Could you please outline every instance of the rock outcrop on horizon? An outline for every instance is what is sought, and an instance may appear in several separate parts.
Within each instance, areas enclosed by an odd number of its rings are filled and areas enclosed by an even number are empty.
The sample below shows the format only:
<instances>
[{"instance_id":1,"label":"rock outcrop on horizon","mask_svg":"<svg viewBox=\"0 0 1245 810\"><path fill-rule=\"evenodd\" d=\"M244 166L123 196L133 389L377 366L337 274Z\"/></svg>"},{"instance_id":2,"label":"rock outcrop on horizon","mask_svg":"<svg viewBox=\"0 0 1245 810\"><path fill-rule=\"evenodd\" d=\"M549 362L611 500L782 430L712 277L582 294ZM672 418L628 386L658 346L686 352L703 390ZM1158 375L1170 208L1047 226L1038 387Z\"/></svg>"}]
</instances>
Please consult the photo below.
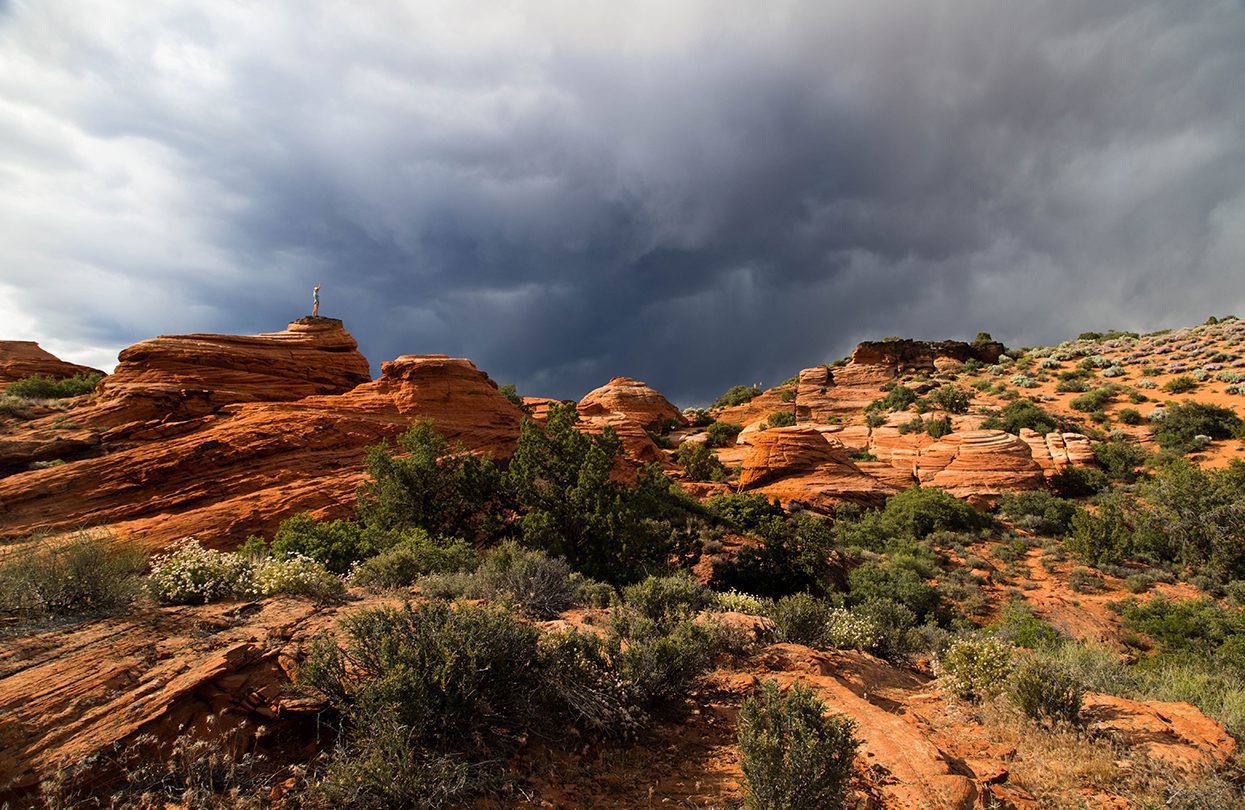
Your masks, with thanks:
<instances>
[{"instance_id":1,"label":"rock outcrop on horizon","mask_svg":"<svg viewBox=\"0 0 1245 810\"><path fill-rule=\"evenodd\" d=\"M101 370L64 361L40 347L38 343L34 341L0 340L0 393L11 382L38 375L54 379L63 379L83 374L104 374Z\"/></svg>"},{"instance_id":2,"label":"rock outcrop on horizon","mask_svg":"<svg viewBox=\"0 0 1245 810\"><path fill-rule=\"evenodd\" d=\"M146 340L122 350L115 372L101 383L97 402L104 407L123 408L125 420L187 418L210 413L230 403L292 401L310 396L344 393L371 379L368 362L358 350L357 344L339 319L303 317L291 323L285 331L252 335L222 335L200 334L164 336Z\"/></svg>"},{"instance_id":3,"label":"rock outcrop on horizon","mask_svg":"<svg viewBox=\"0 0 1245 810\"><path fill-rule=\"evenodd\" d=\"M0 477L0 538L17 538L37 531L57 532L101 524L145 547L157 549L191 534L207 545L229 547L253 533L265 533L296 511L335 516L349 512L362 477L364 448L399 435L416 421L428 420L451 441L470 451L505 457L513 452L523 412L500 393L496 385L468 360L436 356L404 356L382 365L382 376L341 393L278 401L252 401L221 404L212 413L167 421L153 419L80 438L90 455L67 463ZM185 402L173 383L156 371L142 368L145 356L163 361L166 353L130 354L127 378L135 382L112 388L109 400L86 409L81 419L89 425L94 407L114 419L114 402L127 403L126 391L141 401L144 414L158 402ZM229 346L227 368L220 376L235 386L229 396L259 398L245 386L256 381L243 357L244 347L251 346L268 361L267 378L294 377L308 360L307 347L289 353L293 368L281 370L271 340L196 340L201 346ZM313 385L340 389L360 373L353 341L338 325L332 344L345 347L338 375L324 377ZM0 455L21 450L23 434L0 439ZM65 433L35 423L27 432ZM202 371L198 384L216 370ZM187 346L183 340L171 340L170 345ZM209 393L197 401L213 402Z\"/></svg>"}]
</instances>

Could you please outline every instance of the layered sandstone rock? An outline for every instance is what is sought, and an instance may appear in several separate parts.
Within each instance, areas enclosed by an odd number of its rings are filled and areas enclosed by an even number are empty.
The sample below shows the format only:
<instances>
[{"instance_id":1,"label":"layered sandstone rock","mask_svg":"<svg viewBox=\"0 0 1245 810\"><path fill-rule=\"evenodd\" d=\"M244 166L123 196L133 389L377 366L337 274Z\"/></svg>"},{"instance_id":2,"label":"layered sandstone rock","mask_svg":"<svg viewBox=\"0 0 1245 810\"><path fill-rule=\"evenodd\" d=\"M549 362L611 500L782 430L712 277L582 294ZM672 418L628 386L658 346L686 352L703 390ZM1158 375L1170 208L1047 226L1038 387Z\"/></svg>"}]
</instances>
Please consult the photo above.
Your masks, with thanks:
<instances>
[{"instance_id":1,"label":"layered sandstone rock","mask_svg":"<svg viewBox=\"0 0 1245 810\"><path fill-rule=\"evenodd\" d=\"M993 497L1008 492L1040 488L1043 478L1043 471L1026 443L1019 437L998 430L981 430L950 434L920 450L917 460L916 475L921 484L942 488L960 497L971 498Z\"/></svg>"},{"instance_id":2,"label":"layered sandstone rock","mask_svg":"<svg viewBox=\"0 0 1245 810\"><path fill-rule=\"evenodd\" d=\"M115 373L104 380L89 405L75 409L71 415L57 414L29 422L0 436L0 476L18 472L37 462L70 461L196 430L201 426L199 420L232 403L294 401L311 395L343 393L370 379L367 362L358 351L356 343L338 319L301 318L282 332L247 336L213 335L166 336L147 340L123 350Z\"/></svg>"},{"instance_id":3,"label":"layered sandstone rock","mask_svg":"<svg viewBox=\"0 0 1245 810\"><path fill-rule=\"evenodd\" d=\"M36 375L57 379L63 379L82 374L104 374L96 369L63 361L41 348L35 341L16 341L0 340L0 391L4 390L8 383Z\"/></svg>"},{"instance_id":4,"label":"layered sandstone rock","mask_svg":"<svg viewBox=\"0 0 1245 810\"><path fill-rule=\"evenodd\" d=\"M632 420L645 430L661 431L670 425L681 426L686 424L686 419L679 410L662 395L643 382L626 377L617 377L610 380L607 384L588 393L578 404L579 413L585 417L600 417L617 414Z\"/></svg>"},{"instance_id":5,"label":"layered sandstone rock","mask_svg":"<svg viewBox=\"0 0 1245 810\"><path fill-rule=\"evenodd\" d=\"M813 427L797 426L785 428L772 428L754 435L750 449L743 462L739 479L741 489L762 491L783 501L798 501L821 507L844 501L874 504L895 490L891 486L865 473L852 461L845 447Z\"/></svg>"},{"instance_id":6,"label":"layered sandstone rock","mask_svg":"<svg viewBox=\"0 0 1245 810\"><path fill-rule=\"evenodd\" d=\"M343 393L371 379L368 363L339 319L305 317L293 322L282 332L246 336L201 334L163 336L144 341L121 351L115 372L100 385L99 401L102 406L123 406L124 420L196 416L210 413L227 403L291 401L314 395Z\"/></svg>"},{"instance_id":7,"label":"layered sandstone rock","mask_svg":"<svg viewBox=\"0 0 1245 810\"><path fill-rule=\"evenodd\" d=\"M324 515L344 514L352 507L354 491L361 482L364 448L395 437L418 420L428 420L451 441L470 451L503 456L514 450L522 414L471 361L440 356L405 356L384 365L382 376L343 395L311 397L294 402L252 402L223 406L217 414L146 429L141 435L130 434L124 446L103 455L0 478L0 537L15 538L37 531L62 531L89 524L104 525L148 548L160 548L191 534L211 546L230 547L252 533L266 533L291 514L302 510Z\"/></svg>"}]
</instances>

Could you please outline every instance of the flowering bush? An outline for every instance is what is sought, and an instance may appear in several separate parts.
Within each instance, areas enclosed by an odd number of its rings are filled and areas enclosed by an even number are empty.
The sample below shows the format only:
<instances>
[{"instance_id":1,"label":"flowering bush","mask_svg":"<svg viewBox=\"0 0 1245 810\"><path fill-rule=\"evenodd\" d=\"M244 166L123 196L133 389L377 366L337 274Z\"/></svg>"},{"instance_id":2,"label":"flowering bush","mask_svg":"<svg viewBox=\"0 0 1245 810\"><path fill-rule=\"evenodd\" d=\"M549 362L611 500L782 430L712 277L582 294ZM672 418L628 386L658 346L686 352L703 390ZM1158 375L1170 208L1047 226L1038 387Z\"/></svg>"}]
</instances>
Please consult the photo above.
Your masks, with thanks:
<instances>
[{"instance_id":1,"label":"flowering bush","mask_svg":"<svg viewBox=\"0 0 1245 810\"><path fill-rule=\"evenodd\" d=\"M838 607L829 611L826 617L825 635L828 646L838 649L853 649L867 651L877 648L881 640L882 632L876 622L869 618Z\"/></svg>"},{"instance_id":2,"label":"flowering bush","mask_svg":"<svg viewBox=\"0 0 1245 810\"><path fill-rule=\"evenodd\" d=\"M1123 367L1116 365L1104 369L1102 372L1102 376L1110 378L1122 376L1126 373Z\"/></svg>"},{"instance_id":3,"label":"flowering bush","mask_svg":"<svg viewBox=\"0 0 1245 810\"><path fill-rule=\"evenodd\" d=\"M1039 367L1045 369L1051 369L1060 368L1062 364L1059 360L1053 357L1045 357L1039 361Z\"/></svg>"},{"instance_id":4,"label":"flowering bush","mask_svg":"<svg viewBox=\"0 0 1245 810\"><path fill-rule=\"evenodd\" d=\"M252 565L242 555L203 548L194 538L186 538L173 552L153 557L147 585L150 593L156 601L166 604L193 604L254 595L255 588Z\"/></svg>"},{"instance_id":5,"label":"flowering bush","mask_svg":"<svg viewBox=\"0 0 1245 810\"><path fill-rule=\"evenodd\" d=\"M998 693L1003 689L1011 672L1015 650L1014 646L996 637L962 637L950 644L940 660L943 684L946 689L961 698L976 699Z\"/></svg>"},{"instance_id":6,"label":"flowering bush","mask_svg":"<svg viewBox=\"0 0 1245 810\"><path fill-rule=\"evenodd\" d=\"M269 596L280 594L299 595L317 598L326 598L338 595L346 590L342 579L328 571L324 565L308 557L299 554L284 558L271 557L254 562L252 573L253 589L258 595Z\"/></svg>"},{"instance_id":7,"label":"flowering bush","mask_svg":"<svg viewBox=\"0 0 1245 810\"><path fill-rule=\"evenodd\" d=\"M172 552L154 557L147 583L148 591L156 601L166 604L198 604L229 599L244 599L281 594L301 595L324 598L342 593L345 588L343 581L325 568L321 563L301 555L256 558L248 554L205 549L193 538L187 538Z\"/></svg>"},{"instance_id":8,"label":"flowering bush","mask_svg":"<svg viewBox=\"0 0 1245 810\"><path fill-rule=\"evenodd\" d=\"M1145 380L1138 381L1136 385L1137 388L1146 389L1155 389L1158 387L1156 382L1154 380L1144 379Z\"/></svg>"},{"instance_id":9,"label":"flowering bush","mask_svg":"<svg viewBox=\"0 0 1245 810\"><path fill-rule=\"evenodd\" d=\"M1022 388L1030 388L1037 387L1038 383L1023 374L1015 374L1009 379L1012 385Z\"/></svg>"}]
</instances>

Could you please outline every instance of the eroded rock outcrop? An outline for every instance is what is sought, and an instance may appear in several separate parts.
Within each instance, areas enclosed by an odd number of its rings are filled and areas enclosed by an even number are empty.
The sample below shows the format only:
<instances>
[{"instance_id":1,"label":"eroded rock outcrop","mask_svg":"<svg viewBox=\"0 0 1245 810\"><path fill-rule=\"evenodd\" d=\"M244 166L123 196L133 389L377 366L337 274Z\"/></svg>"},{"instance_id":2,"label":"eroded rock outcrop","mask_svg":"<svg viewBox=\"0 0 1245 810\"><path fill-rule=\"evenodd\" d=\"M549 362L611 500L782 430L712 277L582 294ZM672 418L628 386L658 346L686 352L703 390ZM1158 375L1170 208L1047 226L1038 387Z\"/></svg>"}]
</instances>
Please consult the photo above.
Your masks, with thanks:
<instances>
[{"instance_id":1,"label":"eroded rock outcrop","mask_svg":"<svg viewBox=\"0 0 1245 810\"><path fill-rule=\"evenodd\" d=\"M1026 443L1017 436L999 430L981 430L950 434L920 449L916 461L916 476L922 485L939 487L963 498L988 498L1005 493L1039 488L1043 480L1043 471Z\"/></svg>"},{"instance_id":2,"label":"eroded rock outcrop","mask_svg":"<svg viewBox=\"0 0 1245 810\"><path fill-rule=\"evenodd\" d=\"M397 436L417 420L428 420L451 440L471 451L504 457L514 450L522 414L470 360L433 356L405 356L383 365L382 377L341 395L310 397L293 402L255 402L226 405L212 415L166 425L152 424L140 434L130 434L125 445L106 454L0 478L0 537L20 537L35 531L63 531L83 525L104 525L148 548L160 548L181 537L193 535L208 545L229 547L252 533L268 531L293 512L306 511L326 515L346 513L353 504L353 493L361 481L364 448Z\"/></svg>"},{"instance_id":3,"label":"eroded rock outcrop","mask_svg":"<svg viewBox=\"0 0 1245 810\"><path fill-rule=\"evenodd\" d=\"M785 501L797 501L821 507L842 501L876 504L895 489L863 471L851 459L845 447L813 427L797 426L784 428L772 428L753 435L750 449L743 462L739 480L741 489L761 491Z\"/></svg>"},{"instance_id":4,"label":"eroded rock outcrop","mask_svg":"<svg viewBox=\"0 0 1245 810\"><path fill-rule=\"evenodd\" d=\"M252 335L224 335L202 334L163 336L144 341L121 351L115 372L101 384L98 398L100 405L123 406L125 421L176 416L183 418L211 413L227 403L291 401L315 395L344 393L371 379L368 363L339 319L305 317L292 322L285 331Z\"/></svg>"},{"instance_id":5,"label":"eroded rock outcrop","mask_svg":"<svg viewBox=\"0 0 1245 810\"><path fill-rule=\"evenodd\" d=\"M82 374L104 374L97 369L64 361L42 348L35 341L20 341L0 340L0 391L4 390L8 383L35 375L39 375L54 379L63 379Z\"/></svg>"},{"instance_id":6,"label":"eroded rock outcrop","mask_svg":"<svg viewBox=\"0 0 1245 810\"><path fill-rule=\"evenodd\" d=\"M617 377L610 380L607 384L588 393L578 404L579 413L585 417L599 417L617 414L632 420L646 431L661 431L670 425L679 426L686 424L686 420L680 411L662 395L643 382L626 377Z\"/></svg>"}]
</instances>

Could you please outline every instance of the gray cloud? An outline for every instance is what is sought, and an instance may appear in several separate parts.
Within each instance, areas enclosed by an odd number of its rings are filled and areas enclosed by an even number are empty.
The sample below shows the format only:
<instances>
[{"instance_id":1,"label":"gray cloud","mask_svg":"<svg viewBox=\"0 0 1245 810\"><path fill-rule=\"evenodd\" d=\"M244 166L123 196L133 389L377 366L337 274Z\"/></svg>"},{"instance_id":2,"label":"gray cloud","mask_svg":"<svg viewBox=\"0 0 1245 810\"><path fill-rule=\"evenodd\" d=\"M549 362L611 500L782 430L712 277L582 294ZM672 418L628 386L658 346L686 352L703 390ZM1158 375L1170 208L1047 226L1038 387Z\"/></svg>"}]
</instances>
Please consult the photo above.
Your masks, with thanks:
<instances>
[{"instance_id":1,"label":"gray cloud","mask_svg":"<svg viewBox=\"0 0 1245 810\"><path fill-rule=\"evenodd\" d=\"M682 403L703 402L734 382L775 381L880 335L969 336L983 328L1013 343L1056 341L1088 328L1160 328L1243 308L1240 263L1245 251L1245 12L1238 2L1029 2L894 0L821 3L649 3L609 9L582 3L264 3L67 4L14 2L0 11L0 332L34 337L71 358L102 363L121 346L158 332L271 330L305 310L311 284L323 281L326 313L343 317L374 364L402 353L462 354L525 392L577 397L616 373L644 378Z\"/></svg>"}]
</instances>

